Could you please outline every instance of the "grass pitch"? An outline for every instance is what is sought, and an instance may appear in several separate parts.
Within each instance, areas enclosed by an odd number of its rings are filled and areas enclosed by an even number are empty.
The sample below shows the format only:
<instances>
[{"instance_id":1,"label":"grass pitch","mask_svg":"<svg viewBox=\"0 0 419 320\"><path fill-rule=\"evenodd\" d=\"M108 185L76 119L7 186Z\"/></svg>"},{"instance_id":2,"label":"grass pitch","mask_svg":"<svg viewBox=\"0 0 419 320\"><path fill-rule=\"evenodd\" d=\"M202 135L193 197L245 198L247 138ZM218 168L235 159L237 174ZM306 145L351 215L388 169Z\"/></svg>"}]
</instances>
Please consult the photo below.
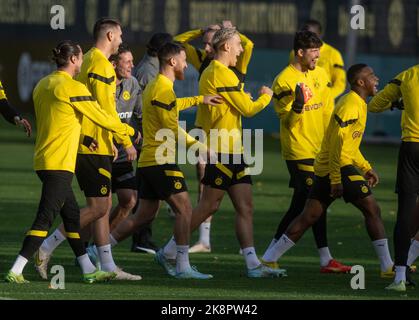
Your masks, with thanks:
<instances>
[{"instance_id":1,"label":"grass pitch","mask_svg":"<svg viewBox=\"0 0 419 320\"><path fill-rule=\"evenodd\" d=\"M226 196L212 224L211 234L213 254L191 254L191 263L198 266L201 271L214 274L214 279L207 281L180 280L169 278L153 260L153 255L130 253L130 238L113 249L115 261L127 271L142 275L144 280L137 282L117 282L89 285L82 283L78 267L74 267L74 259L71 249L66 243L57 249L49 266L58 264L64 266L66 279L65 290L53 290L48 288L49 282L41 281L35 272L31 260L24 271L24 276L32 282L27 285L14 285L0 282L0 299L178 299L311 299L315 300L326 299L419 299L419 289L410 290L403 294L383 290L392 280L379 278L379 264L365 229L362 215L353 207L339 200L334 203L328 216L328 230L329 246L334 257L345 263L362 265L365 269L365 290L353 290L349 284L353 275L320 274L318 256L311 231L307 232L301 241L281 259L280 265L288 270L288 277L277 279L246 279L244 259L238 253L239 247L234 230L234 209ZM25 138L21 132L0 119L0 278L4 276L11 266L20 248L26 230L30 227L36 212L42 186L32 168L32 161L34 140ZM288 187L288 174L285 164L280 155L279 141L266 137L264 149L264 169L262 174L253 178L255 244L258 254L262 255L270 241L282 216L288 207L292 191ZM393 191L396 173L397 147L371 146L364 145L362 150L379 174L382 181L373 192L379 202L392 249L392 236L396 215L396 197ZM163 245L172 233L173 220L168 217L163 205L153 226L154 238L159 245ZM181 166L186 176L192 202L197 199L195 173L193 166ZM80 207L85 206L83 197L74 180L74 188ZM192 243L196 240L198 234L193 234ZM58 216L54 226L61 222Z\"/></svg>"}]
</instances>

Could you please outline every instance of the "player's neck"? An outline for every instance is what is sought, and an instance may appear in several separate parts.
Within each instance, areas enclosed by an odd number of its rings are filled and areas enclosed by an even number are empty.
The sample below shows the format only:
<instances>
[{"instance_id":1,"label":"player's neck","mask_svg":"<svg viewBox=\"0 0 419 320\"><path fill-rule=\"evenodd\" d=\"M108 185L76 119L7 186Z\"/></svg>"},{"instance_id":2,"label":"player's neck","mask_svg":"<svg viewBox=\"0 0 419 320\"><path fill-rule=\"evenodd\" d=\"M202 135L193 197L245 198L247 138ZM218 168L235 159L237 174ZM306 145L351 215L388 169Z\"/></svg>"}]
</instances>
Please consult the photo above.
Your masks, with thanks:
<instances>
[{"instance_id":1,"label":"player's neck","mask_svg":"<svg viewBox=\"0 0 419 320\"><path fill-rule=\"evenodd\" d=\"M230 65L230 60L228 56L228 55L219 54L215 54L214 59L215 60L216 60L221 63L227 67L231 66Z\"/></svg>"},{"instance_id":2,"label":"player's neck","mask_svg":"<svg viewBox=\"0 0 419 320\"><path fill-rule=\"evenodd\" d=\"M102 42L97 42L95 45L95 47L101 51L105 56L108 60L112 53L111 50L107 44Z\"/></svg>"},{"instance_id":3,"label":"player's neck","mask_svg":"<svg viewBox=\"0 0 419 320\"><path fill-rule=\"evenodd\" d=\"M294 68L303 73L309 72L308 71L309 69L301 64L297 61L295 61L291 64L295 67Z\"/></svg>"},{"instance_id":4,"label":"player's neck","mask_svg":"<svg viewBox=\"0 0 419 320\"><path fill-rule=\"evenodd\" d=\"M359 87L354 87L350 89L355 92L357 94L366 102L369 95L368 94L366 91Z\"/></svg>"},{"instance_id":5,"label":"player's neck","mask_svg":"<svg viewBox=\"0 0 419 320\"><path fill-rule=\"evenodd\" d=\"M175 79L175 74L173 70L173 69L166 67L161 67L160 70L160 74L161 74L166 77L174 83Z\"/></svg>"},{"instance_id":6,"label":"player's neck","mask_svg":"<svg viewBox=\"0 0 419 320\"><path fill-rule=\"evenodd\" d=\"M64 72L68 73L73 79L76 74L76 73L75 69L70 66L65 67L57 68L57 71Z\"/></svg>"}]
</instances>

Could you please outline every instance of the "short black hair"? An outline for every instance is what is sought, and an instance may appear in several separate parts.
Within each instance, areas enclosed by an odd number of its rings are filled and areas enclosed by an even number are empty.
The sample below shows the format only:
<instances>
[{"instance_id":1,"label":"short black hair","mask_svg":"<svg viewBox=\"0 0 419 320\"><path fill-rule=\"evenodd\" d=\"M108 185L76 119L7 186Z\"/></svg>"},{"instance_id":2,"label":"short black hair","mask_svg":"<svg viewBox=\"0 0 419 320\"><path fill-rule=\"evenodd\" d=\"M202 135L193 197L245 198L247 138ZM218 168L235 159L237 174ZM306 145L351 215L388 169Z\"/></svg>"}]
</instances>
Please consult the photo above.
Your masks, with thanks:
<instances>
[{"instance_id":1,"label":"short black hair","mask_svg":"<svg viewBox=\"0 0 419 320\"><path fill-rule=\"evenodd\" d=\"M296 32L294 39L294 51L296 55L299 49L303 49L303 50L315 48L320 48L323 44L319 37L314 33L310 31L304 30L306 31L300 31Z\"/></svg>"},{"instance_id":2,"label":"short black hair","mask_svg":"<svg viewBox=\"0 0 419 320\"><path fill-rule=\"evenodd\" d=\"M173 38L171 34L167 33L155 33L150 39L146 47L147 47L147 54L150 56L157 57L158 52L162 46L169 42L173 42Z\"/></svg>"},{"instance_id":3,"label":"short black hair","mask_svg":"<svg viewBox=\"0 0 419 320\"><path fill-rule=\"evenodd\" d=\"M117 53L112 55L109 57L109 61L114 62L115 60L115 62L119 60L121 54L128 52L132 52L128 46L124 44L121 44L118 49L118 51Z\"/></svg>"},{"instance_id":4,"label":"short black hair","mask_svg":"<svg viewBox=\"0 0 419 320\"><path fill-rule=\"evenodd\" d=\"M93 29L93 36L95 41L97 41L99 38L102 32L106 31L109 27L113 27L114 28L119 26L120 28L121 26L121 25L119 21L115 19L111 18L105 18L107 17L97 20L96 22Z\"/></svg>"},{"instance_id":5,"label":"short black hair","mask_svg":"<svg viewBox=\"0 0 419 320\"><path fill-rule=\"evenodd\" d=\"M160 66L162 66L166 64L170 58L174 56L175 55L180 54L181 51L185 51L185 49L180 43L174 42L168 42L162 46L158 52L158 57Z\"/></svg>"},{"instance_id":6,"label":"short black hair","mask_svg":"<svg viewBox=\"0 0 419 320\"><path fill-rule=\"evenodd\" d=\"M317 29L319 34L322 34L322 27L320 22L316 20L312 19L308 19L310 20L305 21L302 27L301 26L301 31L309 31L310 28L314 28Z\"/></svg>"},{"instance_id":7,"label":"short black hair","mask_svg":"<svg viewBox=\"0 0 419 320\"><path fill-rule=\"evenodd\" d=\"M359 63L359 64L352 65L348 70L347 75L347 79L352 88L352 86L356 85L356 81L358 80L359 76L359 75L364 68L368 67L368 65L363 63Z\"/></svg>"},{"instance_id":8,"label":"short black hair","mask_svg":"<svg viewBox=\"0 0 419 320\"><path fill-rule=\"evenodd\" d=\"M80 54L81 50L80 45L70 40L66 40L61 42L52 50L53 56L52 54L52 59L56 64L57 68L66 67L69 63L69 59L73 56L77 56Z\"/></svg>"}]
</instances>

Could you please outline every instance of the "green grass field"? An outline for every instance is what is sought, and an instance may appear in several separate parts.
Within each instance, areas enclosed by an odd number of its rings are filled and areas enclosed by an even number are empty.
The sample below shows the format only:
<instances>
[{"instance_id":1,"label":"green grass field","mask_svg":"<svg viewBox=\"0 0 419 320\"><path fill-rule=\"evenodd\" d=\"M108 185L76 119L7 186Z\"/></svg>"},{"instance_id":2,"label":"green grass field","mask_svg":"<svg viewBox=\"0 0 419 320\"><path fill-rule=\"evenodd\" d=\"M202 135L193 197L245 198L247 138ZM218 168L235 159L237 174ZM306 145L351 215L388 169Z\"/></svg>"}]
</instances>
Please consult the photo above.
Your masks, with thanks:
<instances>
[{"instance_id":1,"label":"green grass field","mask_svg":"<svg viewBox=\"0 0 419 320\"><path fill-rule=\"evenodd\" d=\"M213 254L191 254L191 263L197 265L200 270L214 275L214 279L207 281L185 281L169 278L154 261L152 255L129 252L130 240L126 240L113 250L116 262L126 270L144 276L141 282L117 282L89 285L81 283L79 268L75 267L72 252L67 244L62 245L55 253L50 265L59 264L65 266L66 276L65 290L48 289L49 282L40 281L30 261L24 272L25 277L32 282L27 285L14 285L0 282L0 299L214 299L411 299L419 299L419 289L410 290L403 294L385 291L384 288L391 280L379 278L379 264L365 229L362 216L356 209L340 200L333 204L328 219L329 246L334 256L345 263L363 265L366 273L366 290L352 290L350 286L351 275L331 275L319 273L319 261L311 231L281 260L281 266L288 270L288 277L277 279L246 279L244 259L238 253L239 247L234 230L234 210L226 197L213 222L211 233ZM34 218L40 196L41 185L32 169L33 139L26 139L20 131L0 120L0 275L1 279L11 266L20 248L25 232L30 226ZM258 252L261 256L270 241L281 217L288 207L291 191L288 187L288 173L279 153L279 141L267 137L264 148L264 170L262 175L254 177L254 212L255 245ZM363 146L364 154L373 164L382 179L375 191L392 247L392 234L396 216L396 198L393 192L396 169L397 147ZM163 207L154 224L154 238L160 246L172 235L172 222ZM195 202L197 185L193 166L183 166L191 196ZM75 182L74 187L80 206L84 206L84 200ZM192 243L198 237L194 233ZM58 217L54 225L61 221Z\"/></svg>"}]
</instances>

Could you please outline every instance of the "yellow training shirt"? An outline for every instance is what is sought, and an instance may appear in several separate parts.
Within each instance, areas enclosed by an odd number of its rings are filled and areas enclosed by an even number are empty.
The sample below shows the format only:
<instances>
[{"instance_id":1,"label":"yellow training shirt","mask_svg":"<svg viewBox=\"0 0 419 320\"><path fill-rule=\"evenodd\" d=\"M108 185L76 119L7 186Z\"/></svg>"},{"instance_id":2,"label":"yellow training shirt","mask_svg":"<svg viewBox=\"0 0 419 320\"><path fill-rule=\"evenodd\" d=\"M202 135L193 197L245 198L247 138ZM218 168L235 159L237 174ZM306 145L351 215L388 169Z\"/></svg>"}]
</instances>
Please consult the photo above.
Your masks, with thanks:
<instances>
[{"instance_id":1,"label":"yellow training shirt","mask_svg":"<svg viewBox=\"0 0 419 320\"><path fill-rule=\"evenodd\" d=\"M329 122L333 107L330 102L330 94L329 79L325 71L320 67L304 72L299 71L291 63L276 77L272 85L274 108L280 119L280 136L283 159L289 160L314 159L317 153L319 152L325 131ZM310 90L312 94L312 98L304 105L303 112L298 114L292 110L292 105L295 99L295 88L298 83L304 83Z\"/></svg>"},{"instance_id":2,"label":"yellow training shirt","mask_svg":"<svg viewBox=\"0 0 419 320\"><path fill-rule=\"evenodd\" d=\"M74 172L78 147L80 140L81 123L82 119L87 118L96 124L118 133L121 136L127 137L135 131L132 128L109 115L99 106L87 88L82 84L74 79L66 72L60 71L56 71L40 80L33 91L33 99L36 118L37 132L34 160L34 170L61 170Z\"/></svg>"},{"instance_id":3,"label":"yellow training shirt","mask_svg":"<svg viewBox=\"0 0 419 320\"><path fill-rule=\"evenodd\" d=\"M267 106L272 98L268 95L264 94L255 101L252 101L248 94L243 91L243 85L232 70L217 60L213 60L202 74L199 84L199 95L220 95L223 99L223 103L213 106L203 104L199 106L203 115L202 120L202 127L207 135L207 146L219 153L234 154L238 154L242 153L242 127L241 116L252 117ZM217 129L219 134L211 139L210 134L210 129Z\"/></svg>"},{"instance_id":4,"label":"yellow training shirt","mask_svg":"<svg viewBox=\"0 0 419 320\"><path fill-rule=\"evenodd\" d=\"M143 127L143 142L140 157L138 163L138 167L145 167L165 164L168 163L172 164L176 163L176 143L181 142L177 139L183 139L187 146L197 143L201 148L206 149L205 145L199 142L185 132L178 124L178 112L203 102L203 96L187 98L176 98L173 86L173 82L165 76L159 73L146 87L143 93L143 107L142 111ZM165 129L167 136L164 137L165 133L159 129ZM157 138L162 133L161 139Z\"/></svg>"},{"instance_id":5,"label":"yellow training shirt","mask_svg":"<svg viewBox=\"0 0 419 320\"><path fill-rule=\"evenodd\" d=\"M367 116L367 104L356 92L352 91L340 98L333 113L319 153L314 163L315 174L322 177L330 174L331 184L337 184L341 183L341 176L340 169L347 165L353 165L357 167L364 173L370 170L371 166L361 153L359 149L366 124Z\"/></svg>"},{"instance_id":6,"label":"yellow training shirt","mask_svg":"<svg viewBox=\"0 0 419 320\"><path fill-rule=\"evenodd\" d=\"M114 69L112 65L102 52L98 49L94 47L84 55L80 74L75 78L87 87L102 109L111 116L120 121L116 109L116 77ZM112 137L114 137L116 142L122 145L126 148L133 145L129 137L123 136L116 134L113 136L111 132L95 125L89 118L83 118L82 123L82 136L86 135L92 137L98 141L98 148L95 152L90 151L87 147L81 144L79 148L78 152L82 154L113 155L112 142Z\"/></svg>"},{"instance_id":7,"label":"yellow training shirt","mask_svg":"<svg viewBox=\"0 0 419 320\"><path fill-rule=\"evenodd\" d=\"M7 97L5 91L1 82L0 80L0 100L3 99L7 99Z\"/></svg>"},{"instance_id":8,"label":"yellow training shirt","mask_svg":"<svg viewBox=\"0 0 419 320\"><path fill-rule=\"evenodd\" d=\"M401 73L387 84L384 89L375 96L373 98L368 105L368 111L373 112L380 112L390 108L392 102L398 100L399 98L403 98L404 106L401 119L402 137L402 141L411 142L419 142L419 64L418 64Z\"/></svg>"}]
</instances>

